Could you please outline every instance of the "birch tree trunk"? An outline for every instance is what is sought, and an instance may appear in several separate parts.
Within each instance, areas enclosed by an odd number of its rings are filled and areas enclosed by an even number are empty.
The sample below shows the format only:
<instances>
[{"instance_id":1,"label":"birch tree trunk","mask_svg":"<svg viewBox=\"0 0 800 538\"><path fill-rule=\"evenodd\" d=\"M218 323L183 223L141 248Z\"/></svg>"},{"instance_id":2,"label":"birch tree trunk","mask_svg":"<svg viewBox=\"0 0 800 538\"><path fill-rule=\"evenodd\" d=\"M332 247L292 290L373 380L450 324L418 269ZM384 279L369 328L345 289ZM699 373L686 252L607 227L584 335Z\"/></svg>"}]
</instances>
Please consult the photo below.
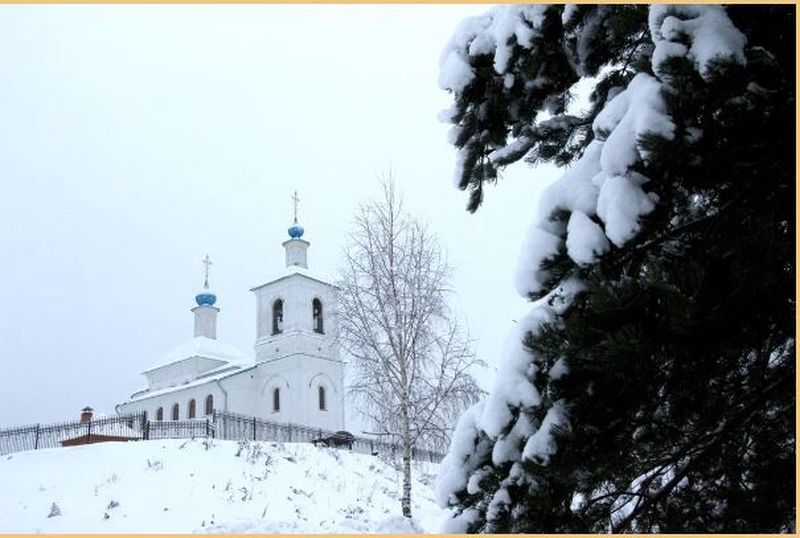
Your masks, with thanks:
<instances>
[{"instance_id":1,"label":"birch tree trunk","mask_svg":"<svg viewBox=\"0 0 800 538\"><path fill-rule=\"evenodd\" d=\"M404 424L403 433L403 439L402 443L403 447L402 458L403 482L403 489L401 501L402 516L412 518L411 501L412 485L411 481L412 477L411 472L411 461L413 445L411 437L411 433L410 422L407 410L403 419Z\"/></svg>"}]
</instances>

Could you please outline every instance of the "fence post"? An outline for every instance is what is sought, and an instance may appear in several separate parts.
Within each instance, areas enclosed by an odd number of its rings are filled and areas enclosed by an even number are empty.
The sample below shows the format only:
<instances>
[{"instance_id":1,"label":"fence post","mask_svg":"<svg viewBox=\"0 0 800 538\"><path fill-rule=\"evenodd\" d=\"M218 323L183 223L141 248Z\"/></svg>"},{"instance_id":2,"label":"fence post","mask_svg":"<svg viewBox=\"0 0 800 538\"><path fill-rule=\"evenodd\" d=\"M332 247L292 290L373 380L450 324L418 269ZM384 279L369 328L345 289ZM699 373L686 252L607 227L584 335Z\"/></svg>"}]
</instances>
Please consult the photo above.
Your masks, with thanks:
<instances>
[{"instance_id":1,"label":"fence post","mask_svg":"<svg viewBox=\"0 0 800 538\"><path fill-rule=\"evenodd\" d=\"M39 436L40 432L40 425L41 424L37 423L35 433L35 444L34 448L35 450L38 449Z\"/></svg>"},{"instance_id":2,"label":"fence post","mask_svg":"<svg viewBox=\"0 0 800 538\"><path fill-rule=\"evenodd\" d=\"M206 437L209 437L210 429L209 420L206 416L205 423L205 433Z\"/></svg>"},{"instance_id":3,"label":"fence post","mask_svg":"<svg viewBox=\"0 0 800 538\"><path fill-rule=\"evenodd\" d=\"M145 440L149 440L150 434L150 420L146 420L144 425L143 432L143 439Z\"/></svg>"},{"instance_id":4,"label":"fence post","mask_svg":"<svg viewBox=\"0 0 800 538\"><path fill-rule=\"evenodd\" d=\"M87 422L87 430L88 428L87 435L87 443L85 444L90 444L91 440L91 426L92 422L91 417Z\"/></svg>"},{"instance_id":5,"label":"fence post","mask_svg":"<svg viewBox=\"0 0 800 538\"><path fill-rule=\"evenodd\" d=\"M288 442L291 442L292 440L292 426L291 424L287 426L288 434Z\"/></svg>"},{"instance_id":6,"label":"fence post","mask_svg":"<svg viewBox=\"0 0 800 538\"><path fill-rule=\"evenodd\" d=\"M253 441L256 441L256 420L257 420L255 416L254 416L252 421L253 431Z\"/></svg>"}]
</instances>

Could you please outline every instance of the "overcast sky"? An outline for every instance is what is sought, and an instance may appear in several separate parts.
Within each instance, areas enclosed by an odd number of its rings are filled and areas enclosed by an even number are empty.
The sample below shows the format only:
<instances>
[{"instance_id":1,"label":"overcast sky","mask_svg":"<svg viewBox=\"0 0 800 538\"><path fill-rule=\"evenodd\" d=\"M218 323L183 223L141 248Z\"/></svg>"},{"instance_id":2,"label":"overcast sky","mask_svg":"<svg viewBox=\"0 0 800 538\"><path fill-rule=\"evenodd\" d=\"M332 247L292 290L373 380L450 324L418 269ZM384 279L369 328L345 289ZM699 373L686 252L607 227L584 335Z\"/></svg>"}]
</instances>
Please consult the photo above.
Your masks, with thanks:
<instances>
[{"instance_id":1,"label":"overcast sky","mask_svg":"<svg viewBox=\"0 0 800 538\"><path fill-rule=\"evenodd\" d=\"M377 174L392 167L409 210L432 225L455 267L456 308L470 326L480 357L494 366L512 322L528 308L513 290L512 277L522 238L535 212L536 197L558 172L518 165L487 191L484 206L473 216L464 211L467 196L452 185L454 152L436 115L451 99L437 87L438 57L460 19L486 10L486 6L0 6L0 295L4 302L0 322L0 426L76 418L85 404L107 413L146 382L140 372L174 346L192 337L194 296L202 284L202 257L208 253L213 261L211 280L220 306L218 337L251 355L255 334L255 300L249 289L280 272L284 264L282 244L292 219L291 193L296 189L301 197L300 218L310 242L309 265L320 274L333 279L356 204L377 194Z\"/></svg>"}]
</instances>

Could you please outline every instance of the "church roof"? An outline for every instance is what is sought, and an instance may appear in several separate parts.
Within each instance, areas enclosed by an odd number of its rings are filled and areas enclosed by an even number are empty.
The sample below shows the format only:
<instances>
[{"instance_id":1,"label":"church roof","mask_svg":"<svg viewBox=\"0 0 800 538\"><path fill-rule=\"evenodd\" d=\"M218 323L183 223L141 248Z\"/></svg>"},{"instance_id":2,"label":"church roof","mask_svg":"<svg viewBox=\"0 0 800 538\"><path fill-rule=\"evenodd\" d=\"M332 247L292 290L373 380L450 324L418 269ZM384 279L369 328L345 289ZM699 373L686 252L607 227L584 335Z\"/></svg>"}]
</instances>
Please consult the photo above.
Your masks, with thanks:
<instances>
[{"instance_id":1,"label":"church roof","mask_svg":"<svg viewBox=\"0 0 800 538\"><path fill-rule=\"evenodd\" d=\"M254 368L257 365L248 363L234 366L225 366L206 372L197 378L189 382L174 386L166 387L159 389L151 390L147 388L142 389L132 394L129 399L129 403L182 390L199 386L244 373Z\"/></svg>"},{"instance_id":2,"label":"church roof","mask_svg":"<svg viewBox=\"0 0 800 538\"><path fill-rule=\"evenodd\" d=\"M156 363L144 370L145 373L194 357L201 357L221 361L225 363L244 364L247 358L235 347L217 340L203 336L196 336L190 340L174 348L161 357Z\"/></svg>"},{"instance_id":3,"label":"church roof","mask_svg":"<svg viewBox=\"0 0 800 538\"><path fill-rule=\"evenodd\" d=\"M250 291L255 291L279 281L298 276L335 288L337 288L337 286L328 281L322 276L315 272L306 268L294 266L285 270L284 270L279 274L268 280L263 284L250 288Z\"/></svg>"}]
</instances>

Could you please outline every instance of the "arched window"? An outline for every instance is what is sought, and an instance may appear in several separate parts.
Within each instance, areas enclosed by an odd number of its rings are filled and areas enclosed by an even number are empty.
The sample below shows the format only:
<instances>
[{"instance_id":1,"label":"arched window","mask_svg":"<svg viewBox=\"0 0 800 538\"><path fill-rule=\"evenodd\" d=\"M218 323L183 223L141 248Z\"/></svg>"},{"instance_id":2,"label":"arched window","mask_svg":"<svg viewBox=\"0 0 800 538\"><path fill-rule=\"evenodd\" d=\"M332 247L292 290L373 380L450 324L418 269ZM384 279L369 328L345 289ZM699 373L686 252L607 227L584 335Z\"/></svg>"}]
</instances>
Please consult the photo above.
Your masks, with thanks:
<instances>
[{"instance_id":1,"label":"arched window","mask_svg":"<svg viewBox=\"0 0 800 538\"><path fill-rule=\"evenodd\" d=\"M324 333L323 326L323 315L322 304L320 300L315 298L312 302L313 328L315 332L320 333Z\"/></svg>"},{"instance_id":2,"label":"arched window","mask_svg":"<svg viewBox=\"0 0 800 538\"><path fill-rule=\"evenodd\" d=\"M279 412L280 410L280 389L276 387L273 391L273 412Z\"/></svg>"},{"instance_id":3,"label":"arched window","mask_svg":"<svg viewBox=\"0 0 800 538\"><path fill-rule=\"evenodd\" d=\"M172 420L175 421L179 420L179 404L175 403L172 408Z\"/></svg>"},{"instance_id":4,"label":"arched window","mask_svg":"<svg viewBox=\"0 0 800 538\"><path fill-rule=\"evenodd\" d=\"M196 414L196 403L195 399L191 399L189 402L188 407L188 418L191 419L195 418Z\"/></svg>"},{"instance_id":5,"label":"arched window","mask_svg":"<svg viewBox=\"0 0 800 538\"><path fill-rule=\"evenodd\" d=\"M209 394L206 398L205 403L205 415L209 415L213 414L213 395Z\"/></svg>"},{"instance_id":6,"label":"arched window","mask_svg":"<svg viewBox=\"0 0 800 538\"><path fill-rule=\"evenodd\" d=\"M163 421L163 407L159 407L156 412L156 421Z\"/></svg>"},{"instance_id":7,"label":"arched window","mask_svg":"<svg viewBox=\"0 0 800 538\"><path fill-rule=\"evenodd\" d=\"M273 304L272 321L272 334L279 334L282 332L283 324L283 302L281 299L277 299Z\"/></svg>"},{"instance_id":8,"label":"arched window","mask_svg":"<svg viewBox=\"0 0 800 538\"><path fill-rule=\"evenodd\" d=\"M319 385L318 390L318 399L319 409L321 410L325 410L327 409L326 404L326 392L324 387Z\"/></svg>"}]
</instances>

